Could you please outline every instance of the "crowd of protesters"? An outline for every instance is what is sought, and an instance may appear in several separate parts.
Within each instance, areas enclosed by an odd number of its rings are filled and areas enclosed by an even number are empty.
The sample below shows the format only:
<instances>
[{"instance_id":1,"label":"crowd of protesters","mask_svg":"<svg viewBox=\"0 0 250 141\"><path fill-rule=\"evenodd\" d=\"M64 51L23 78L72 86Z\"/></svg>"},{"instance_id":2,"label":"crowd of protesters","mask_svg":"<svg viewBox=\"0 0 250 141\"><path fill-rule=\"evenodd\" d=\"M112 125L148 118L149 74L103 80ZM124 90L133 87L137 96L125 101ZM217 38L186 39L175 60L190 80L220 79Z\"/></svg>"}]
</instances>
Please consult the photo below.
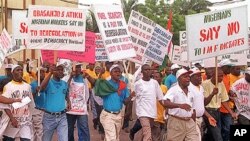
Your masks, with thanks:
<instances>
[{"instance_id":1,"label":"crowd of protesters","mask_svg":"<svg viewBox=\"0 0 250 141\"><path fill-rule=\"evenodd\" d=\"M123 128L126 131L130 140L134 140L137 133L141 130L142 141L181 141L185 140L190 141L229 141L230 133L230 125L237 124L250 125L250 67L233 65L229 59L225 59L220 62L218 67L203 68L199 63L194 64L191 68L184 67L174 64L170 67L171 73L167 75L164 71L159 71L158 68L145 64L138 68L137 72L133 75L126 73L121 62L106 62L103 67L93 64L89 64L85 69L82 63L74 64L67 82L63 80L65 66L62 64L49 64L45 62L42 66L38 68L40 75L28 66L24 69L22 64L11 64L5 65L5 69L6 75L0 76L0 107L2 111L0 129L0 134L3 141L14 141L17 137L22 141L51 141L54 133L56 130L59 141L90 141L90 131L88 123L90 111L93 115L93 123L94 127L99 133L103 140L108 141L120 141L120 133ZM16 109L12 103L20 102L27 97L31 100L28 103ZM78 132L78 139L74 139L74 132L75 126ZM131 122L133 113L136 114L135 122Z\"/></svg>"}]
</instances>

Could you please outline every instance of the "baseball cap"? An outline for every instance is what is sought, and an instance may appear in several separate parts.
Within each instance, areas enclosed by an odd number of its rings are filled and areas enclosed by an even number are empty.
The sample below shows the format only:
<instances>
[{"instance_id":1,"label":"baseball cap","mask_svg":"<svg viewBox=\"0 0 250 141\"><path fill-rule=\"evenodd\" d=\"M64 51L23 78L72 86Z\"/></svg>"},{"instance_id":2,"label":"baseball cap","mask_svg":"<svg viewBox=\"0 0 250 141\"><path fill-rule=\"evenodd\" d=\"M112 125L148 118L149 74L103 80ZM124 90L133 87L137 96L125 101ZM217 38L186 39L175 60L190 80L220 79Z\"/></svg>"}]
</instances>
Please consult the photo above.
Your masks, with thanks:
<instances>
[{"instance_id":1,"label":"baseball cap","mask_svg":"<svg viewBox=\"0 0 250 141\"><path fill-rule=\"evenodd\" d=\"M248 67L245 71L245 73L249 74L250 76L250 67Z\"/></svg>"},{"instance_id":2,"label":"baseball cap","mask_svg":"<svg viewBox=\"0 0 250 141\"><path fill-rule=\"evenodd\" d=\"M221 60L221 62L219 64L220 67L225 66L233 66L234 65L231 61L230 59L225 59Z\"/></svg>"},{"instance_id":3,"label":"baseball cap","mask_svg":"<svg viewBox=\"0 0 250 141\"><path fill-rule=\"evenodd\" d=\"M11 69L13 65L14 64L5 64L4 67L6 69Z\"/></svg>"},{"instance_id":4,"label":"baseball cap","mask_svg":"<svg viewBox=\"0 0 250 141\"><path fill-rule=\"evenodd\" d=\"M171 67L171 70L178 69L182 68L177 64L173 64Z\"/></svg>"},{"instance_id":5,"label":"baseball cap","mask_svg":"<svg viewBox=\"0 0 250 141\"><path fill-rule=\"evenodd\" d=\"M202 73L197 67L192 68L190 71L191 71L193 72L189 75L191 76L195 74Z\"/></svg>"},{"instance_id":6,"label":"baseball cap","mask_svg":"<svg viewBox=\"0 0 250 141\"><path fill-rule=\"evenodd\" d=\"M193 72L191 70L189 71L183 68L181 69L179 69L176 74L177 79L182 75L187 74L185 73L191 74Z\"/></svg>"},{"instance_id":7,"label":"baseball cap","mask_svg":"<svg viewBox=\"0 0 250 141\"><path fill-rule=\"evenodd\" d=\"M12 72L18 67L22 67L19 65L12 65L11 72Z\"/></svg>"},{"instance_id":8,"label":"baseball cap","mask_svg":"<svg viewBox=\"0 0 250 141\"><path fill-rule=\"evenodd\" d=\"M110 70L110 72L115 68L119 68L122 73L123 71L123 67L118 64L113 64L110 68L109 72Z\"/></svg>"}]
</instances>

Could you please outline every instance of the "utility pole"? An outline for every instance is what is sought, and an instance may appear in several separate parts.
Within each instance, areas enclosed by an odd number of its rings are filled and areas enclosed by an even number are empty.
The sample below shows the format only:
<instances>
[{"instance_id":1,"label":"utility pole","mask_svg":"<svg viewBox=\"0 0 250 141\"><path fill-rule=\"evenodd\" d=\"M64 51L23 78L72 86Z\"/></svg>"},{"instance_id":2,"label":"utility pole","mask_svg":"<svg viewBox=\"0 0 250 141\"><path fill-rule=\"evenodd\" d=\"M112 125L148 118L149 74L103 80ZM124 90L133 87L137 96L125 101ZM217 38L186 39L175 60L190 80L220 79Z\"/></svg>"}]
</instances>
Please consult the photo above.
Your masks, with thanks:
<instances>
[{"instance_id":1,"label":"utility pole","mask_svg":"<svg viewBox=\"0 0 250 141\"><path fill-rule=\"evenodd\" d=\"M8 4L7 0L5 0L5 22L4 26L7 31L8 31Z\"/></svg>"}]
</instances>

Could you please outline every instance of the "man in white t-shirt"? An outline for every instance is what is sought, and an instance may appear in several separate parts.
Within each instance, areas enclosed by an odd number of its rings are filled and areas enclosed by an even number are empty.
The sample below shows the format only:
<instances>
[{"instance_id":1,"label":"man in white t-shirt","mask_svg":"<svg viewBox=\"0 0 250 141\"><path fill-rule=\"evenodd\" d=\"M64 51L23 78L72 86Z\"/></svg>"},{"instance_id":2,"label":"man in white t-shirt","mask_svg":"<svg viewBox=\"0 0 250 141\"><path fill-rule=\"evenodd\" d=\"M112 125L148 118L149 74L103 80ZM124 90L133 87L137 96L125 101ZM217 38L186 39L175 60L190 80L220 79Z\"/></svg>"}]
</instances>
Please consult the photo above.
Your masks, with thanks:
<instances>
[{"instance_id":1,"label":"man in white t-shirt","mask_svg":"<svg viewBox=\"0 0 250 141\"><path fill-rule=\"evenodd\" d=\"M164 100L164 104L168 109L168 115L169 115L167 127L167 141L182 141L184 140L195 141L199 138L198 133L196 129L196 122L195 124L196 117L196 113L194 108L193 107L194 101L194 97L193 93L191 93L188 87L190 83L190 77L189 75L193 72L191 71L187 71L185 68L178 70L176 74L177 79L177 83L169 89L167 93L164 97L165 101Z\"/></svg>"},{"instance_id":2,"label":"man in white t-shirt","mask_svg":"<svg viewBox=\"0 0 250 141\"><path fill-rule=\"evenodd\" d=\"M151 78L150 77L152 73L151 68L148 64L144 64L141 68L141 71L143 75L143 77L135 83L136 106L136 114L142 126L143 137L143 141L145 141L152 140L151 129L152 126L155 118L157 117L157 109L156 100L162 100L163 98L163 94L161 90L160 86L157 81Z\"/></svg>"},{"instance_id":3,"label":"man in white t-shirt","mask_svg":"<svg viewBox=\"0 0 250 141\"><path fill-rule=\"evenodd\" d=\"M22 77L23 75L23 69L21 66L17 65L12 65L12 70L13 80L4 86L3 95L4 96L8 98L23 98L28 97L32 100L31 101L30 103L19 108L15 109L10 105L9 104L10 109L5 109L6 114L10 117L10 121L3 135L4 136L3 141L14 141L16 137L20 137L20 141L30 141L32 134L31 130L32 128L32 121L31 108L33 109L35 105L33 99L31 90L31 86L23 81Z\"/></svg>"},{"instance_id":4,"label":"man in white t-shirt","mask_svg":"<svg viewBox=\"0 0 250 141\"><path fill-rule=\"evenodd\" d=\"M241 124L246 125L250 125L250 67L248 67L245 73L245 77L242 78L238 80L232 85L231 89L236 96L234 100L239 114L238 117L238 123Z\"/></svg>"}]
</instances>

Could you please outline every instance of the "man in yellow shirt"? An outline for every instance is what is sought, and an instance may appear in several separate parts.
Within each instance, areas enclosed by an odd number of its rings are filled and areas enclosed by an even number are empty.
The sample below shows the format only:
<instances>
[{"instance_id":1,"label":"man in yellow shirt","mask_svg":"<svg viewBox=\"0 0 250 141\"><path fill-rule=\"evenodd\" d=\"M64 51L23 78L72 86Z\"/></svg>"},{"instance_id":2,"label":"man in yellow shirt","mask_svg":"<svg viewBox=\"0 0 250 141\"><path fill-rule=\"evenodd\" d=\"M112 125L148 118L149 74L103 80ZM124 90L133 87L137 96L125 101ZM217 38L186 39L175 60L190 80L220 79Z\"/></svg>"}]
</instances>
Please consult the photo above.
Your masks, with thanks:
<instances>
[{"instance_id":1,"label":"man in yellow shirt","mask_svg":"<svg viewBox=\"0 0 250 141\"><path fill-rule=\"evenodd\" d=\"M110 77L110 72L109 71L111 67L113 64L113 62L106 61L105 64L105 68L107 69L101 71L105 71L100 73L102 74L101 78L103 79L106 79Z\"/></svg>"},{"instance_id":2,"label":"man in yellow shirt","mask_svg":"<svg viewBox=\"0 0 250 141\"><path fill-rule=\"evenodd\" d=\"M161 132L164 128L165 121L164 120L165 106L164 108L158 100L157 102L157 117L154 121L154 124L152 128L152 139L155 141L161 140L162 139ZM161 83L162 81L163 76L162 75L160 72L155 72L153 75L153 77L159 84L163 93L164 96L166 94L168 89L167 88L164 84Z\"/></svg>"}]
</instances>

